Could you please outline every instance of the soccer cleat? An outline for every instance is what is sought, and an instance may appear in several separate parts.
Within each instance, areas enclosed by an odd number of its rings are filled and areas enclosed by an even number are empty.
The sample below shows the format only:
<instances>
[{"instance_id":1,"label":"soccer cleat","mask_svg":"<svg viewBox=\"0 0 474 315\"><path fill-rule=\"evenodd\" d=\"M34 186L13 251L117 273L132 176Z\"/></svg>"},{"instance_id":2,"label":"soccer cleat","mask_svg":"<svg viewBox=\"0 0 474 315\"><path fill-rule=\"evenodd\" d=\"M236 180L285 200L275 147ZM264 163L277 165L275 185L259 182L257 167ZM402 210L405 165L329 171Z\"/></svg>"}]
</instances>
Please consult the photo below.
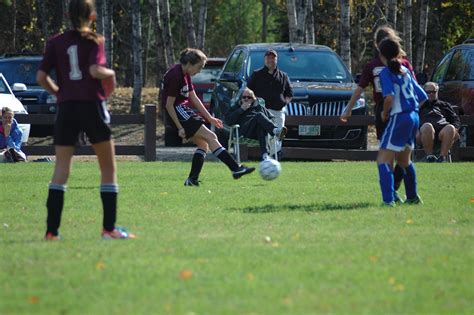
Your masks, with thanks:
<instances>
[{"instance_id":1,"label":"soccer cleat","mask_svg":"<svg viewBox=\"0 0 474 315\"><path fill-rule=\"evenodd\" d=\"M401 198L397 191L395 191L394 196L394 202L399 205L399 204L403 204L405 202L402 197Z\"/></svg>"},{"instance_id":2,"label":"soccer cleat","mask_svg":"<svg viewBox=\"0 0 474 315\"><path fill-rule=\"evenodd\" d=\"M198 187L200 185L200 181L196 179L188 178L187 178L184 184L184 186L194 186Z\"/></svg>"},{"instance_id":3,"label":"soccer cleat","mask_svg":"<svg viewBox=\"0 0 474 315\"><path fill-rule=\"evenodd\" d=\"M60 238L59 234L57 235L55 235L51 232L47 232L44 238L45 241L54 241L61 240L61 236Z\"/></svg>"},{"instance_id":4,"label":"soccer cleat","mask_svg":"<svg viewBox=\"0 0 474 315\"><path fill-rule=\"evenodd\" d=\"M441 163L449 162L448 161L446 156L445 156L439 156L436 162Z\"/></svg>"},{"instance_id":5,"label":"soccer cleat","mask_svg":"<svg viewBox=\"0 0 474 315\"><path fill-rule=\"evenodd\" d=\"M384 202L382 203L382 207L388 207L393 208L397 206L397 204L393 201L389 202Z\"/></svg>"},{"instance_id":6,"label":"soccer cleat","mask_svg":"<svg viewBox=\"0 0 474 315\"><path fill-rule=\"evenodd\" d=\"M122 239L132 239L136 238L136 234L130 233L125 229L121 227L117 227L112 231L108 231L104 229L102 231L101 235L103 240Z\"/></svg>"},{"instance_id":7,"label":"soccer cleat","mask_svg":"<svg viewBox=\"0 0 474 315\"><path fill-rule=\"evenodd\" d=\"M432 155L428 155L425 157L425 161L428 163L438 162L436 161L438 160L436 156L431 154Z\"/></svg>"},{"instance_id":8,"label":"soccer cleat","mask_svg":"<svg viewBox=\"0 0 474 315\"><path fill-rule=\"evenodd\" d=\"M279 129L278 135L278 139L281 141L283 141L285 137L288 130L284 125L281 129Z\"/></svg>"},{"instance_id":9,"label":"soccer cleat","mask_svg":"<svg viewBox=\"0 0 474 315\"><path fill-rule=\"evenodd\" d=\"M232 172L233 177L234 179L238 179L244 175L252 173L256 169L253 167L247 167L243 165L241 165L237 171Z\"/></svg>"},{"instance_id":10,"label":"soccer cleat","mask_svg":"<svg viewBox=\"0 0 474 315\"><path fill-rule=\"evenodd\" d=\"M419 195L415 196L417 197L411 199L407 199L405 202L405 204L413 205L418 204L423 204L423 201Z\"/></svg>"}]
</instances>

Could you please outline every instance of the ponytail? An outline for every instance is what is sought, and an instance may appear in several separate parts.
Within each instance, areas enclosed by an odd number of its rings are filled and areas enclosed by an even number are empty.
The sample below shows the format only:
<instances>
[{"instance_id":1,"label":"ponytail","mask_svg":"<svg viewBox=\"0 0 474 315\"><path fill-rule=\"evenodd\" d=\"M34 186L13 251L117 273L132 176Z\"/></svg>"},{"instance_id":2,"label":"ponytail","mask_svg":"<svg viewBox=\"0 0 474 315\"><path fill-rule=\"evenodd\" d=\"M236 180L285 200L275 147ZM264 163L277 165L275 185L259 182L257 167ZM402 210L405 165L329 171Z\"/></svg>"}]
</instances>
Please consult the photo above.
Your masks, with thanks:
<instances>
[{"instance_id":1,"label":"ponytail","mask_svg":"<svg viewBox=\"0 0 474 315\"><path fill-rule=\"evenodd\" d=\"M395 58L393 58L387 62L387 65L390 70L393 74L402 74L401 68L401 64L399 59Z\"/></svg>"},{"instance_id":2,"label":"ponytail","mask_svg":"<svg viewBox=\"0 0 474 315\"><path fill-rule=\"evenodd\" d=\"M89 20L91 15L95 13L95 4L94 0L71 0L69 4L69 15L71 22L73 28L80 33L82 38L93 41L97 44L103 43L104 39L101 35L96 33L89 28Z\"/></svg>"}]
</instances>

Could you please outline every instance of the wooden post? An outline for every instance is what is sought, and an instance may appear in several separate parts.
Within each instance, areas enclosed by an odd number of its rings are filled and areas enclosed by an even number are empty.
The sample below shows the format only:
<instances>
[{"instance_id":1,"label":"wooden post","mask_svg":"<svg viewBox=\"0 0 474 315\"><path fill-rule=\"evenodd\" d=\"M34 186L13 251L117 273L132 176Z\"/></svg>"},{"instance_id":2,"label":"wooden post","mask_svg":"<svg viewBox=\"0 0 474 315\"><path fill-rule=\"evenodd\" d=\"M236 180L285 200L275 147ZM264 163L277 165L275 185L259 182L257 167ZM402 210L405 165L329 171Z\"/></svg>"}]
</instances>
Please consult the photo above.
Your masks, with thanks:
<instances>
[{"instance_id":1,"label":"wooden post","mask_svg":"<svg viewBox=\"0 0 474 315\"><path fill-rule=\"evenodd\" d=\"M151 105L147 104L149 105L145 105L145 136L144 134L145 153L144 157L145 161L156 161L156 131L157 127L156 118L156 105Z\"/></svg>"}]
</instances>

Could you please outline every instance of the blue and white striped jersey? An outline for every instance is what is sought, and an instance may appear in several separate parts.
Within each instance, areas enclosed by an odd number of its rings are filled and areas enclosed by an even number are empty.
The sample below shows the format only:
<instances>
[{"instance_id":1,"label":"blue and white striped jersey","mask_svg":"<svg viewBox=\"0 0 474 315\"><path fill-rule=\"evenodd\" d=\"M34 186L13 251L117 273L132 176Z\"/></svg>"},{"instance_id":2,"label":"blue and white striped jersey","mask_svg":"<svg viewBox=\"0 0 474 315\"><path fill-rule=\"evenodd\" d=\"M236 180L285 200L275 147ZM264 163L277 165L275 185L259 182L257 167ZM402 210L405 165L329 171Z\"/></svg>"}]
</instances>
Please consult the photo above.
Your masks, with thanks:
<instances>
[{"instance_id":1,"label":"blue and white striped jersey","mask_svg":"<svg viewBox=\"0 0 474 315\"><path fill-rule=\"evenodd\" d=\"M382 87L382 95L385 97L390 95L394 96L394 100L391 109L390 115L392 115L403 112L418 111L419 104L428 98L425 92L418 84L406 67L402 66L401 68L404 74L393 74L388 67L385 67L380 74L380 79Z\"/></svg>"}]
</instances>

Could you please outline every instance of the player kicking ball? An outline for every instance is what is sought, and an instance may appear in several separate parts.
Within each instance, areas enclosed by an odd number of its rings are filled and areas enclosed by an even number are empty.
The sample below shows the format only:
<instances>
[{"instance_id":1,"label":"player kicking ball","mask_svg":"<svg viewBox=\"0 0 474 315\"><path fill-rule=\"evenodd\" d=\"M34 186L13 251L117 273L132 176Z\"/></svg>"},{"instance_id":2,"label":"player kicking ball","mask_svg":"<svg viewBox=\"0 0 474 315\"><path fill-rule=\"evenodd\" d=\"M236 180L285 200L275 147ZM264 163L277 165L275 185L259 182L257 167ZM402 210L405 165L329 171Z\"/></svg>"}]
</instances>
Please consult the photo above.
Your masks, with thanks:
<instances>
[{"instance_id":1,"label":"player kicking ball","mask_svg":"<svg viewBox=\"0 0 474 315\"><path fill-rule=\"evenodd\" d=\"M50 39L47 43L43 59L37 74L37 82L50 93L57 96L58 104L58 112L56 118L54 140L56 156L56 161L54 173L50 183L47 201L47 225L45 240L52 241L60 239L59 231L66 187L76 143L80 132L86 133L98 158L101 176L100 194L103 206L103 229L101 234L103 239L123 239L134 238L135 235L115 226L117 211L117 197L119 189L117 182L114 146L111 137L111 131L108 125L110 118L105 101L115 87L115 71L106 67L106 62L104 44L104 38L91 30L90 25L96 18L95 4L93 0L71 0L69 4L69 16L71 21L72 29ZM48 74L54 69L58 79L55 83Z\"/></svg>"}]
</instances>

